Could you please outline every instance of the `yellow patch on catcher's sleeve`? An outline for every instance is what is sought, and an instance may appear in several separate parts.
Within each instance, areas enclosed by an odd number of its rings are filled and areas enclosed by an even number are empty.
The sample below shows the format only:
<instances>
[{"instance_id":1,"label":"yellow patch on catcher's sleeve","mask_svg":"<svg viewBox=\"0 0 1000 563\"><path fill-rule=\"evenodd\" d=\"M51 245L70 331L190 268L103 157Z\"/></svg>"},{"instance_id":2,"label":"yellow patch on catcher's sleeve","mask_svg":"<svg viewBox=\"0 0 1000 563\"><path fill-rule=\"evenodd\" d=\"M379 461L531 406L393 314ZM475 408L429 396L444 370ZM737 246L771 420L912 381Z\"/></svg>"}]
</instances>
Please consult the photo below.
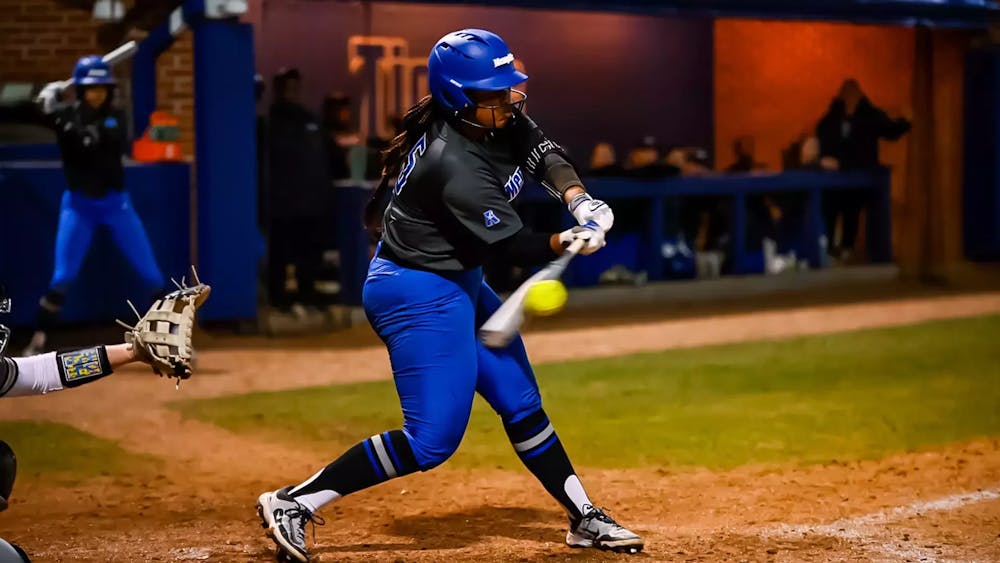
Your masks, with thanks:
<instances>
[{"instance_id":1,"label":"yellow patch on catcher's sleeve","mask_svg":"<svg viewBox=\"0 0 1000 563\"><path fill-rule=\"evenodd\" d=\"M103 347L95 347L70 352L58 353L57 359L60 375L64 386L69 387L80 385L111 374L112 370L105 351Z\"/></svg>"}]
</instances>

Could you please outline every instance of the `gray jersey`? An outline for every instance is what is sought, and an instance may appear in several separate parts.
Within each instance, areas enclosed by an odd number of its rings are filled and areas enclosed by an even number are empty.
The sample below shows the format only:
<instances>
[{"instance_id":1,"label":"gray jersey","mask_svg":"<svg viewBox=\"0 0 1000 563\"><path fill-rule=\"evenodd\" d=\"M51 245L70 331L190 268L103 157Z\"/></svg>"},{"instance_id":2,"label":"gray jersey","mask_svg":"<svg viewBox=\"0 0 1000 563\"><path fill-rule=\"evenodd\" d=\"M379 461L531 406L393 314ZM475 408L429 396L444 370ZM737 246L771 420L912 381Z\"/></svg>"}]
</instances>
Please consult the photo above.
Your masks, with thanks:
<instances>
[{"instance_id":1,"label":"gray jersey","mask_svg":"<svg viewBox=\"0 0 1000 563\"><path fill-rule=\"evenodd\" d=\"M504 130L493 132L478 142L468 139L447 123L438 121L415 143L402 167L391 200L383 216L383 255L406 266L435 271L459 271L483 265L489 251L489 246L510 237L522 229L523 225L511 203L523 187L526 175L519 161L511 132Z\"/></svg>"}]
</instances>

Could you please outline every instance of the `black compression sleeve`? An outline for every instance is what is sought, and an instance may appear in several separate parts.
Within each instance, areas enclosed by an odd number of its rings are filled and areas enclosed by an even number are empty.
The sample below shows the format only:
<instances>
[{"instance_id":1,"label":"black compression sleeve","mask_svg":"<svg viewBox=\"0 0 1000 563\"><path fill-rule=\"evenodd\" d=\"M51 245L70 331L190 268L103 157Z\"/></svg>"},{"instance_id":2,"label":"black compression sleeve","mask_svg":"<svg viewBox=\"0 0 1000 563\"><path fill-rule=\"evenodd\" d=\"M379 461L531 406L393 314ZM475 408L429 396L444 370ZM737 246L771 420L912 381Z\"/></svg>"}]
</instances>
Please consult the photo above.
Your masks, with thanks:
<instances>
[{"instance_id":1,"label":"black compression sleeve","mask_svg":"<svg viewBox=\"0 0 1000 563\"><path fill-rule=\"evenodd\" d=\"M571 187L583 185L575 168L563 155L557 152L546 154L543 161L545 170L545 182L549 187L553 189L561 196Z\"/></svg>"},{"instance_id":2,"label":"black compression sleeve","mask_svg":"<svg viewBox=\"0 0 1000 563\"><path fill-rule=\"evenodd\" d=\"M523 227L517 233L507 238L490 245L491 255L505 259L514 265L525 267L533 266L545 263L556 257L550 245L551 234L534 232L529 227Z\"/></svg>"},{"instance_id":3,"label":"black compression sleeve","mask_svg":"<svg viewBox=\"0 0 1000 563\"><path fill-rule=\"evenodd\" d=\"M17 380L18 376L18 365L11 359L6 357L0 356L0 397L4 396L13 387Z\"/></svg>"},{"instance_id":4,"label":"black compression sleeve","mask_svg":"<svg viewBox=\"0 0 1000 563\"><path fill-rule=\"evenodd\" d=\"M582 185L574 166L564 149L554 141L548 138L544 133L530 118L516 110L514 123L511 129L516 155L533 178L540 183L557 199L561 199L566 190L575 185Z\"/></svg>"}]
</instances>

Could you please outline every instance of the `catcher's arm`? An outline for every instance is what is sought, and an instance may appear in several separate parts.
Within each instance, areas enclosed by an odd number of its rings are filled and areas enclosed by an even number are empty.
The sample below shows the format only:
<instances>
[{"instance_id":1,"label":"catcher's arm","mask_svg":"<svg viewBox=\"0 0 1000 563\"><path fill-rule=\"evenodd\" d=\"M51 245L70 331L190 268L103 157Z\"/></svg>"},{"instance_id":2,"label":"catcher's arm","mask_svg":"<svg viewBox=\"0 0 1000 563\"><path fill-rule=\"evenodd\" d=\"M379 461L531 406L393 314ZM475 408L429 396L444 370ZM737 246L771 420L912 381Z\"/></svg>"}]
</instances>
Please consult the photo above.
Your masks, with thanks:
<instances>
[{"instance_id":1,"label":"catcher's arm","mask_svg":"<svg viewBox=\"0 0 1000 563\"><path fill-rule=\"evenodd\" d=\"M0 358L0 397L12 397L45 394L91 383L113 374L117 368L143 359L131 344L124 343L113 345L101 345L69 351L48 353L28 357Z\"/></svg>"},{"instance_id":2,"label":"catcher's arm","mask_svg":"<svg viewBox=\"0 0 1000 563\"><path fill-rule=\"evenodd\" d=\"M109 345L105 347L110 365L113 369L136 362L145 361L135 348L134 346L128 343Z\"/></svg>"},{"instance_id":3,"label":"catcher's arm","mask_svg":"<svg viewBox=\"0 0 1000 563\"><path fill-rule=\"evenodd\" d=\"M11 358L0 356L0 398L44 394L90 383L112 374L116 368L139 361L149 364L155 373L183 379L191 376L193 351L191 336L196 311L208 298L210 287L200 283L193 268L195 286L178 285L178 290L158 299L134 327L122 324L129 329L122 344L95 346L67 352L54 352L28 357Z\"/></svg>"}]
</instances>

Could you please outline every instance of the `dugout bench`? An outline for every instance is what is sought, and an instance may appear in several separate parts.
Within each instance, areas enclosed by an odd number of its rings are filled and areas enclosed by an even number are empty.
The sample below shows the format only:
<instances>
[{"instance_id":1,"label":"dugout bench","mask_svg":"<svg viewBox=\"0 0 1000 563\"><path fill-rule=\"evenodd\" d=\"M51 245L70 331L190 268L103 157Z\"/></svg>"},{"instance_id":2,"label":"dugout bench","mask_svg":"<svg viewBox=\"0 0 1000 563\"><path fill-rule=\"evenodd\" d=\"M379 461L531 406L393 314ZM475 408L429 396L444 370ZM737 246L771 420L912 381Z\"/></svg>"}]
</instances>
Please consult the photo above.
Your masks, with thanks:
<instances>
[{"instance_id":1,"label":"dugout bench","mask_svg":"<svg viewBox=\"0 0 1000 563\"><path fill-rule=\"evenodd\" d=\"M646 215L641 231L644 239L642 265L651 280L664 280L664 261L661 251L664 242L677 229L666 220L667 201L696 196L721 196L731 201L733 273L740 274L754 273L747 258L748 201L751 196L790 193L802 194L805 201L803 240L816 242L807 246L804 257L812 268L822 268L824 250L819 243L820 236L825 232L822 207L824 193L833 190L859 190L867 193L866 237L868 254L873 263L891 263L891 217L889 171L883 169L870 172L844 172L794 171L775 173L715 174L654 180L607 178L584 179L587 190L595 197L610 202L614 210L616 201L637 199L643 202ZM529 202L551 201L550 196L535 189L525 189L519 197Z\"/></svg>"},{"instance_id":2,"label":"dugout bench","mask_svg":"<svg viewBox=\"0 0 1000 563\"><path fill-rule=\"evenodd\" d=\"M890 175L886 168L874 171L854 172L791 171L776 173L717 174L653 180L642 180L623 178L584 178L589 193L612 204L625 200L641 200L645 205L645 222L640 226L643 254L639 263L652 281L665 279L665 262L661 248L671 234L666 219L668 200L693 196L722 196L731 199L734 273L743 274L753 273L747 258L748 200L751 196L781 193L799 193L805 197L804 240L817 242L808 246L804 257L812 268L821 268L825 262L819 240L825 230L822 209L823 195L832 190L862 190L867 192L866 244L868 256L873 263L892 262L891 235ZM370 251L368 238L365 234L361 219L363 207L370 195L370 186L342 184L339 188L337 229L341 255L341 277L344 303L359 304ZM557 205L551 197L538 186L526 186L517 198L520 205ZM581 263L601 255L579 258ZM620 222L615 229L622 230Z\"/></svg>"}]
</instances>

